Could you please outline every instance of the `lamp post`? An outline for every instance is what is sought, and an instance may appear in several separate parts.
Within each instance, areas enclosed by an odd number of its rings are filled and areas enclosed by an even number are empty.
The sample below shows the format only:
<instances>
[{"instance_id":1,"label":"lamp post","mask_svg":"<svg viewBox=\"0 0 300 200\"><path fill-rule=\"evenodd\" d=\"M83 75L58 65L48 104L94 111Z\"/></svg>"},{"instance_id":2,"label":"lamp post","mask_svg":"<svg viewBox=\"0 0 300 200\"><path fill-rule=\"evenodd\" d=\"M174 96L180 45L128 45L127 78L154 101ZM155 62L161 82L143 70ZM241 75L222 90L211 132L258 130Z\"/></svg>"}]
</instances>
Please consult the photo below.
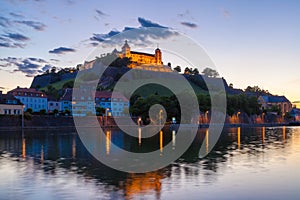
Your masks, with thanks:
<instances>
[{"instance_id":1,"label":"lamp post","mask_svg":"<svg viewBox=\"0 0 300 200\"><path fill-rule=\"evenodd\" d=\"M205 122L208 123L208 112L210 111L206 111L205 114Z\"/></svg>"},{"instance_id":2,"label":"lamp post","mask_svg":"<svg viewBox=\"0 0 300 200\"><path fill-rule=\"evenodd\" d=\"M160 109L159 116L159 123L160 127L162 123L161 121L162 119L162 115L163 111L164 110Z\"/></svg>"},{"instance_id":3,"label":"lamp post","mask_svg":"<svg viewBox=\"0 0 300 200\"><path fill-rule=\"evenodd\" d=\"M108 122L108 114L109 108L106 108L106 112L105 113L106 119L105 126L107 126Z\"/></svg>"},{"instance_id":4,"label":"lamp post","mask_svg":"<svg viewBox=\"0 0 300 200\"><path fill-rule=\"evenodd\" d=\"M240 123L239 115L241 114L240 110L237 114L238 123Z\"/></svg>"}]
</instances>

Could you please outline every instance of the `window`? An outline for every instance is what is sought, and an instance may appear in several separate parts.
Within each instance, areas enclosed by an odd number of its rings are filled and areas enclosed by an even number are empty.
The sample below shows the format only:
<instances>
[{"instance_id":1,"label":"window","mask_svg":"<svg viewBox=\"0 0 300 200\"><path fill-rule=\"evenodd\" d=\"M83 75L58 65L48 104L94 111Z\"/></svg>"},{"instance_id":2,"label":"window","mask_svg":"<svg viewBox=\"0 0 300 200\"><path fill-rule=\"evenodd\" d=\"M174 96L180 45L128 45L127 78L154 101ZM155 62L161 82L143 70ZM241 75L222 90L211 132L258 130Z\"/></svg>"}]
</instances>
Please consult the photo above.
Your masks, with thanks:
<instances>
[{"instance_id":1,"label":"window","mask_svg":"<svg viewBox=\"0 0 300 200\"><path fill-rule=\"evenodd\" d=\"M50 106L53 106L53 103L50 103Z\"/></svg>"}]
</instances>

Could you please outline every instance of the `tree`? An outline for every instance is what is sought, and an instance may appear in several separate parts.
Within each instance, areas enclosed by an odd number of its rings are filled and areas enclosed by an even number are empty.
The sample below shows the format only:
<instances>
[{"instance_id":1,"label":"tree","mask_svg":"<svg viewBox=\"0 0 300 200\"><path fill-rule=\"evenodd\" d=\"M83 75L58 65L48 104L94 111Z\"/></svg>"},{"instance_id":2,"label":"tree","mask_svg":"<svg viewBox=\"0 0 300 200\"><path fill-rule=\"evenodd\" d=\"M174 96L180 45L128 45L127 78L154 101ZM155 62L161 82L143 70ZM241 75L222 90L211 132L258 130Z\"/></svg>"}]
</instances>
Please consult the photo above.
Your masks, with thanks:
<instances>
[{"instance_id":1,"label":"tree","mask_svg":"<svg viewBox=\"0 0 300 200\"><path fill-rule=\"evenodd\" d=\"M192 72L191 68L186 67L184 71L184 74L192 74Z\"/></svg>"},{"instance_id":2,"label":"tree","mask_svg":"<svg viewBox=\"0 0 300 200\"><path fill-rule=\"evenodd\" d=\"M63 88L73 88L74 82L75 81L69 81L63 84Z\"/></svg>"},{"instance_id":3,"label":"tree","mask_svg":"<svg viewBox=\"0 0 300 200\"><path fill-rule=\"evenodd\" d=\"M52 67L51 69L51 73L55 73L57 69L56 67Z\"/></svg>"},{"instance_id":4,"label":"tree","mask_svg":"<svg viewBox=\"0 0 300 200\"><path fill-rule=\"evenodd\" d=\"M46 114L46 110L45 109L41 109L39 113L41 114L39 115L45 115Z\"/></svg>"},{"instance_id":5,"label":"tree","mask_svg":"<svg viewBox=\"0 0 300 200\"><path fill-rule=\"evenodd\" d=\"M176 66L174 69L175 72L176 70L179 74L181 71L181 67L180 66Z\"/></svg>"},{"instance_id":6,"label":"tree","mask_svg":"<svg viewBox=\"0 0 300 200\"><path fill-rule=\"evenodd\" d=\"M170 69L171 67L171 63L169 61L167 65Z\"/></svg>"},{"instance_id":7,"label":"tree","mask_svg":"<svg viewBox=\"0 0 300 200\"><path fill-rule=\"evenodd\" d=\"M101 116L101 115L105 114L105 110L106 112L105 108L101 107L96 107L96 114L97 116Z\"/></svg>"},{"instance_id":8,"label":"tree","mask_svg":"<svg viewBox=\"0 0 300 200\"><path fill-rule=\"evenodd\" d=\"M193 68L195 69L192 71L192 74L197 75L199 75L199 70L197 68Z\"/></svg>"},{"instance_id":9,"label":"tree","mask_svg":"<svg viewBox=\"0 0 300 200\"><path fill-rule=\"evenodd\" d=\"M34 113L33 112L33 109L31 108L27 108L26 112L30 114Z\"/></svg>"},{"instance_id":10,"label":"tree","mask_svg":"<svg viewBox=\"0 0 300 200\"><path fill-rule=\"evenodd\" d=\"M205 68L202 72L202 74L209 77L213 77L214 78L219 77L219 73L215 70L207 67L208 68Z\"/></svg>"},{"instance_id":11,"label":"tree","mask_svg":"<svg viewBox=\"0 0 300 200\"><path fill-rule=\"evenodd\" d=\"M56 115L60 112L56 109L54 109L53 112L54 115Z\"/></svg>"}]
</instances>

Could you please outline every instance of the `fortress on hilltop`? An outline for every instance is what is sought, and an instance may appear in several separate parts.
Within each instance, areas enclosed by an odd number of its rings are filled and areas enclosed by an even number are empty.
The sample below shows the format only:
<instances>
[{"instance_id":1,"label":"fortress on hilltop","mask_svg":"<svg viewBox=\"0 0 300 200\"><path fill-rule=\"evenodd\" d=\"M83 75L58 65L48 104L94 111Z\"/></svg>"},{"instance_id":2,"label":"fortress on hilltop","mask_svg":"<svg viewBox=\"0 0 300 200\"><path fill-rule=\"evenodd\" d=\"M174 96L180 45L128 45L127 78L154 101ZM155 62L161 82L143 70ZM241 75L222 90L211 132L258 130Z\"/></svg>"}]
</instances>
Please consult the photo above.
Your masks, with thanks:
<instances>
[{"instance_id":1,"label":"fortress on hilltop","mask_svg":"<svg viewBox=\"0 0 300 200\"><path fill-rule=\"evenodd\" d=\"M163 65L162 58L162 53L160 49L156 47L154 54L146 53L143 52L131 51L130 45L129 47L128 43L126 39L125 42L123 46L122 47L121 52L116 49L113 50L111 54L117 55L120 58L128 58L130 62L127 67L131 68L132 69L136 69L152 71L163 72L172 72L172 70L169 66ZM95 60L91 61L86 61L83 65L83 69L87 69L92 68L93 64L94 64Z\"/></svg>"},{"instance_id":2,"label":"fortress on hilltop","mask_svg":"<svg viewBox=\"0 0 300 200\"><path fill-rule=\"evenodd\" d=\"M126 40L124 45L123 45L121 53L120 51L119 53L116 49L112 52L119 54L119 57L122 58L126 57L130 59L132 63L133 63L136 65L153 64L151 65L161 65L163 64L162 59L162 54L160 49L158 48L156 49L154 54L145 53L143 52L131 51L130 47L128 44L127 40Z\"/></svg>"}]
</instances>

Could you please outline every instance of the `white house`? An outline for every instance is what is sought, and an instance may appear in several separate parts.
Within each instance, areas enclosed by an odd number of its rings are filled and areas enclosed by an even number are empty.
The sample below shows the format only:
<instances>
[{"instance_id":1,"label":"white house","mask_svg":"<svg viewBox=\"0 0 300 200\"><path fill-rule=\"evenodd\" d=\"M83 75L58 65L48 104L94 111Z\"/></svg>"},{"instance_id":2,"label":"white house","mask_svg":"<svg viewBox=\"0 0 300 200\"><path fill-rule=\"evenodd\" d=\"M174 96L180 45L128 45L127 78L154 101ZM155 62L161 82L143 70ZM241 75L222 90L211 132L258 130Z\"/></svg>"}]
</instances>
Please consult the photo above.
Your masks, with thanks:
<instances>
[{"instance_id":1,"label":"white house","mask_svg":"<svg viewBox=\"0 0 300 200\"><path fill-rule=\"evenodd\" d=\"M22 114L22 110L24 105L19 101L21 100L16 99L13 95L9 94L2 94L2 91L0 91L0 114L3 115L20 115Z\"/></svg>"}]
</instances>

